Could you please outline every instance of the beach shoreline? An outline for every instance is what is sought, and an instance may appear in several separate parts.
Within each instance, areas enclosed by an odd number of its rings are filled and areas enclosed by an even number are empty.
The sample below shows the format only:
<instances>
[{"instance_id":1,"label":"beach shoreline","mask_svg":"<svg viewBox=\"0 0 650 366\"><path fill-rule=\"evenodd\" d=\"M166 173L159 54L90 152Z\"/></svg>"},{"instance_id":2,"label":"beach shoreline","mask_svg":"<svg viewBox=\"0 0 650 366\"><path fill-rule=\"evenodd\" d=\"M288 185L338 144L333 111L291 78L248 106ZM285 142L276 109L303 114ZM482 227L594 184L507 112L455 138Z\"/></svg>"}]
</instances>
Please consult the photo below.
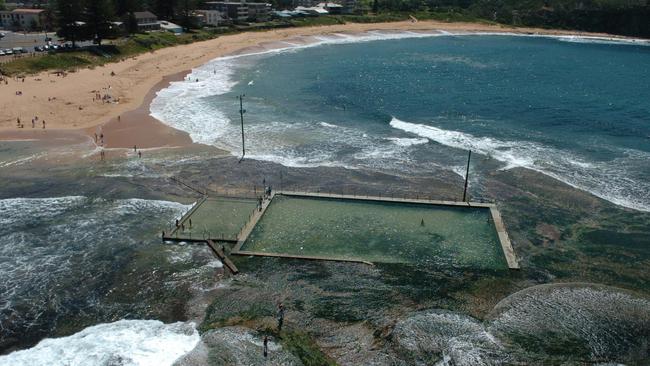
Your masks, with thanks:
<instances>
[{"instance_id":1,"label":"beach shoreline","mask_svg":"<svg viewBox=\"0 0 650 366\"><path fill-rule=\"evenodd\" d=\"M27 138L33 138L35 130L42 130L41 121L47 121L46 130L58 130L57 135L68 131L74 135L81 131L92 138L97 131L105 131L107 139L106 147L180 147L192 144L188 134L169 127L149 115L149 106L158 91L168 86L171 82L180 80L193 69L219 57L258 52L282 47L285 42L310 42L304 38L340 33L357 34L372 31L405 31L467 33L497 33L510 34L626 38L605 34L531 28L515 28L506 26L471 23L448 23L433 21L412 22L408 21L384 23L352 23L339 25L281 29L258 32L249 32L219 37L215 39L162 49L92 69L82 69L62 77L46 72L27 77L23 82L13 78L8 85L0 85L0 140ZM105 103L95 98L97 94L110 96L115 103ZM17 117L25 128L17 128ZM47 139L51 134L38 134L43 139ZM39 117L33 129L31 119Z\"/></svg>"}]
</instances>

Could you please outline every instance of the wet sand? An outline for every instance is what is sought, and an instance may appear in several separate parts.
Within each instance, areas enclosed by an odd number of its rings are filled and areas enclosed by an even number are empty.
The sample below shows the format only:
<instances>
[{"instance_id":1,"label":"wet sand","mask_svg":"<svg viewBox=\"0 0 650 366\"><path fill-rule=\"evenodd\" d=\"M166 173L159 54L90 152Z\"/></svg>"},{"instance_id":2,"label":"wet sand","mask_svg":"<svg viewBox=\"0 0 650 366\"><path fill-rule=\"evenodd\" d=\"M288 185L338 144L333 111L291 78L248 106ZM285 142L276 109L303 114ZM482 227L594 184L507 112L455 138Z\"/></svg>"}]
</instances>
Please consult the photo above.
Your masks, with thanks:
<instances>
[{"instance_id":1,"label":"wet sand","mask_svg":"<svg viewBox=\"0 0 650 366\"><path fill-rule=\"evenodd\" d=\"M184 71L173 75L167 76L149 91L142 104L136 109L125 113L117 117L112 119L106 124L89 128L85 131L94 138L95 133L99 134L103 133L105 137L105 147L110 148L130 148L136 146L138 149L143 148L166 147L185 147L189 146L193 143L190 137L186 132L177 130L166 125L149 115L149 106L159 90L167 87L171 82L182 80L187 71Z\"/></svg>"}]
</instances>

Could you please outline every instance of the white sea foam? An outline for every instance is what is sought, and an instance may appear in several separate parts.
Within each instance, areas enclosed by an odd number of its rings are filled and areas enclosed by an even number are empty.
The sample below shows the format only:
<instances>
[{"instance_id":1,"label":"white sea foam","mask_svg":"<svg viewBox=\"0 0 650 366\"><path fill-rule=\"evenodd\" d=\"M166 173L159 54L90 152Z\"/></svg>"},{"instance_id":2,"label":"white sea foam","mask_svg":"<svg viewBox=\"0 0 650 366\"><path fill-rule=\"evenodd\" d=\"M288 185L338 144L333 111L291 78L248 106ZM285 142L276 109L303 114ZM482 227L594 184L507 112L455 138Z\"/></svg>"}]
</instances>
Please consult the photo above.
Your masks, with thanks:
<instances>
[{"instance_id":1,"label":"white sea foam","mask_svg":"<svg viewBox=\"0 0 650 366\"><path fill-rule=\"evenodd\" d=\"M29 156L13 160L5 161L0 161L0 168L4 168L12 166L17 166L25 164L31 161L36 160L44 156L47 156L47 153L43 152L44 153L33 154Z\"/></svg>"},{"instance_id":2,"label":"white sea foam","mask_svg":"<svg viewBox=\"0 0 650 366\"><path fill-rule=\"evenodd\" d=\"M324 122L320 122L319 124L324 127L333 128L338 128L338 126Z\"/></svg>"},{"instance_id":3,"label":"white sea foam","mask_svg":"<svg viewBox=\"0 0 650 366\"><path fill-rule=\"evenodd\" d=\"M159 366L172 365L178 358L191 351L200 342L200 337L193 323L179 323L167 324L154 320L121 320L113 323L96 325L68 337L45 339L33 348L14 352L6 356L0 356L0 365L12 366L55 365L67 366L71 365L80 366L108 366L112 365L129 366Z\"/></svg>"},{"instance_id":4,"label":"white sea foam","mask_svg":"<svg viewBox=\"0 0 650 366\"><path fill-rule=\"evenodd\" d=\"M635 172L629 165L631 159L641 165L650 160L650 154L635 150L625 151L626 157L609 162L590 162L575 156L571 153L528 141L509 141L488 137L479 137L458 131L446 130L432 126L406 122L393 117L390 123L391 127L429 139L443 145L464 150L470 150L493 158L504 163L503 169L522 167L537 171L552 177L576 188L584 190L618 205L642 211L650 211L650 183L634 176Z\"/></svg>"},{"instance_id":5,"label":"white sea foam","mask_svg":"<svg viewBox=\"0 0 650 366\"><path fill-rule=\"evenodd\" d=\"M390 141L396 145L401 146L405 146L403 147L410 146L419 145L428 143L429 140L426 138L400 138L388 137L390 138L386 138L386 140Z\"/></svg>"}]
</instances>

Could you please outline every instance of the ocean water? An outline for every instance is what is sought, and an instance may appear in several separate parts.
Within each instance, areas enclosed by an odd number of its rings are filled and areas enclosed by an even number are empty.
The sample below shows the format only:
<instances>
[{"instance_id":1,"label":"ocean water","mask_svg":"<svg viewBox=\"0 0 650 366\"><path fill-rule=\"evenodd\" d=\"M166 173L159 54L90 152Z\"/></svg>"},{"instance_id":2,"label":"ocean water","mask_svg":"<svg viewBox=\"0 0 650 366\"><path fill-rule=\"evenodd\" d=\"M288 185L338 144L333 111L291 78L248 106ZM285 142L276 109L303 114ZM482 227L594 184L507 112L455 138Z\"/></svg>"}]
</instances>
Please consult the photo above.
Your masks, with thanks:
<instances>
[{"instance_id":1,"label":"ocean water","mask_svg":"<svg viewBox=\"0 0 650 366\"><path fill-rule=\"evenodd\" d=\"M174 127L189 132L194 141L215 145L241 155L238 95L245 94L247 157L292 166L335 166L405 175L435 174L443 169L462 173L468 148L477 153L474 168L488 158L498 161L498 169L525 168L535 170L616 204L641 211L650 211L650 43L642 41L620 41L596 38L434 33L370 33L358 35L335 35L311 38L307 45L288 42L278 49L217 59L191 72L185 81L177 82L159 93L151 105L151 115Z\"/></svg>"},{"instance_id":2,"label":"ocean water","mask_svg":"<svg viewBox=\"0 0 650 366\"><path fill-rule=\"evenodd\" d=\"M110 295L112 286L128 286L126 280L113 284L139 250L143 250L159 244L159 231L191 207L174 202L138 199L109 199L80 196L65 196L48 198L13 198L0 200L0 238L0 276L3 280L0 284L0 354L14 347L23 347L55 333L76 319L117 319L135 314L146 305L147 295L142 295L137 303L120 305L107 300ZM7 364L7 359L0 355L0 364ZM137 277L128 280L140 281Z\"/></svg>"}]
</instances>

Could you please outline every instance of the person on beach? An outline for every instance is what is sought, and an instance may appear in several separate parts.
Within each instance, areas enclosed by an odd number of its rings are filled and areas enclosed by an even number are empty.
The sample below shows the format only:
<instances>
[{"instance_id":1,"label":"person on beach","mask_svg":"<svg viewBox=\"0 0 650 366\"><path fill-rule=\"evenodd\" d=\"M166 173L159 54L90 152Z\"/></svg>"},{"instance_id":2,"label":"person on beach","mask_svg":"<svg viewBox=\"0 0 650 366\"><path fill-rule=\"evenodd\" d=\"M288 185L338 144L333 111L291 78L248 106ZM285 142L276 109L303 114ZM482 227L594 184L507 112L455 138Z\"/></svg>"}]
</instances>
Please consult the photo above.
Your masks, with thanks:
<instances>
[{"instance_id":1,"label":"person on beach","mask_svg":"<svg viewBox=\"0 0 650 366\"><path fill-rule=\"evenodd\" d=\"M32 119L32 128L35 128L35 121L36 120Z\"/></svg>"},{"instance_id":2,"label":"person on beach","mask_svg":"<svg viewBox=\"0 0 650 366\"><path fill-rule=\"evenodd\" d=\"M137 146L135 144L134 146L134 152L138 151L137 150Z\"/></svg>"},{"instance_id":3,"label":"person on beach","mask_svg":"<svg viewBox=\"0 0 650 366\"><path fill-rule=\"evenodd\" d=\"M142 155L141 151L138 151L138 157L141 158L142 156Z\"/></svg>"},{"instance_id":4,"label":"person on beach","mask_svg":"<svg viewBox=\"0 0 650 366\"><path fill-rule=\"evenodd\" d=\"M284 319L284 307L282 303L281 302L278 306L278 312L277 316L278 326L278 332L281 332Z\"/></svg>"},{"instance_id":5,"label":"person on beach","mask_svg":"<svg viewBox=\"0 0 650 366\"><path fill-rule=\"evenodd\" d=\"M176 219L175 224L178 229L179 226L179 221L180 220Z\"/></svg>"},{"instance_id":6,"label":"person on beach","mask_svg":"<svg viewBox=\"0 0 650 366\"><path fill-rule=\"evenodd\" d=\"M44 119L42 122L42 129L45 129L46 127L46 122Z\"/></svg>"},{"instance_id":7,"label":"person on beach","mask_svg":"<svg viewBox=\"0 0 650 366\"><path fill-rule=\"evenodd\" d=\"M263 352L265 359L268 355L268 336L265 335L263 341Z\"/></svg>"}]
</instances>

